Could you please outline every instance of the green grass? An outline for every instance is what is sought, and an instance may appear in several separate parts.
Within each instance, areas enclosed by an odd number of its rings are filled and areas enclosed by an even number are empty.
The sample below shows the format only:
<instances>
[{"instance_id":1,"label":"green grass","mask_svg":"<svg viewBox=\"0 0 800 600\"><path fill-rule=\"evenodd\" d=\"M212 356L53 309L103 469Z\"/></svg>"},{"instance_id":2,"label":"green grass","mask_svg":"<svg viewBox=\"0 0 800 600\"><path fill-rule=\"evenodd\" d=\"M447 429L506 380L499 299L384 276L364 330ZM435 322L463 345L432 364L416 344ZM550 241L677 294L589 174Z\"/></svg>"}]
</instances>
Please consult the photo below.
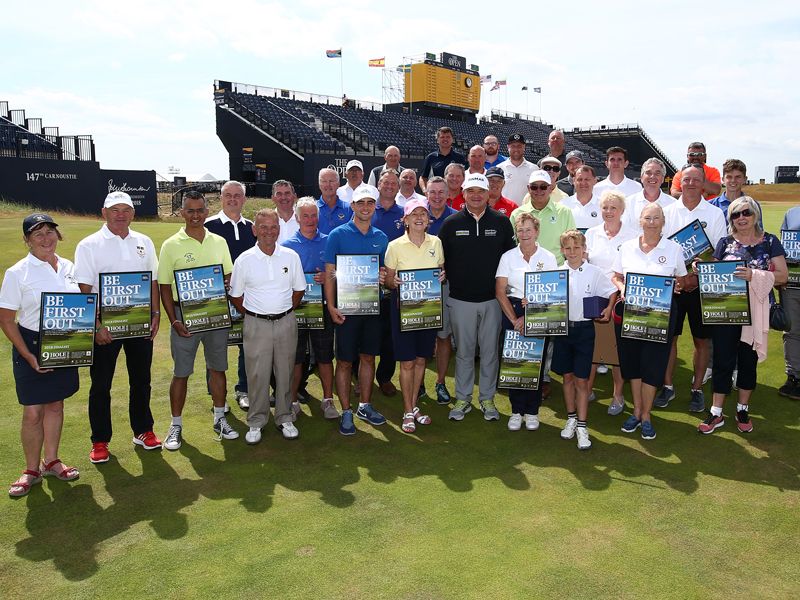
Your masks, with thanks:
<instances>
[{"instance_id":1,"label":"green grass","mask_svg":"<svg viewBox=\"0 0 800 600\"><path fill-rule=\"evenodd\" d=\"M215 442L200 359L190 383L185 417L185 443L180 452L146 452L131 447L126 405L127 377L121 356L113 392L115 433L111 462L96 467L88 462L89 434L87 414L88 370L82 369L81 390L67 402L61 457L81 468L81 479L71 484L49 479L22 500L0 499L0 589L4 598L93 597L207 598L212 597L358 598L497 598L546 597L795 598L800 571L800 454L797 449L800 404L777 396L776 388L784 381L780 336L772 333L768 361L759 366L759 385L751 402L755 430L749 437L736 433L731 418L715 436L697 435L698 416L687 413L691 352L689 336L681 340L676 382L678 399L655 416L658 439L648 442L619 432L622 417L606 416L611 377L599 376L588 419L594 448L583 453L557 435L565 417L559 384L542 410L540 431L508 433L504 424L510 408L505 394L497 396L502 422L487 424L475 410L460 424L447 421L447 409L427 400L423 405L434 421L411 435L400 433L401 401L375 393L376 406L390 419L383 427L361 426L355 437L342 438L312 400L299 420L300 440L287 443L268 425L261 445L250 447L239 441ZM12 383L9 343L0 344L1 399L6 409L0 424L0 482L11 483L23 467L18 438L20 413ZM152 387L156 432L163 436L169 423L168 392L171 363L166 326L157 338ZM0 221L0 264L4 269L26 253L20 234L21 213L10 211ZM64 240L58 250L72 258L76 242L99 227L96 220L59 214ZM159 245L179 224L150 222L137 225ZM765 216L768 231L776 232L785 208L769 204ZM234 427L244 433L243 413L234 407L230 416ZM433 393L433 371L427 371L426 386ZM231 349L231 379L235 371L235 349ZM310 391L319 396L316 376Z\"/></svg>"}]
</instances>

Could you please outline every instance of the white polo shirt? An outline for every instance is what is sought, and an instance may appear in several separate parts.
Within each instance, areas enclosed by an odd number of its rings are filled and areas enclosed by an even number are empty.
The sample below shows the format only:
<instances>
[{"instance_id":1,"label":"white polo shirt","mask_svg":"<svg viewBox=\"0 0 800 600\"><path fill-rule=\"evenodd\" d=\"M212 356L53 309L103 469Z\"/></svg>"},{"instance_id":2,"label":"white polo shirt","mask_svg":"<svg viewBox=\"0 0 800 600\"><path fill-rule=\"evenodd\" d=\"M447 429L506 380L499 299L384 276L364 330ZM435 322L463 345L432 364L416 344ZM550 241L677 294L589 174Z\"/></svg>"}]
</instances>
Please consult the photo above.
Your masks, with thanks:
<instances>
[{"instance_id":1,"label":"white polo shirt","mask_svg":"<svg viewBox=\"0 0 800 600\"><path fill-rule=\"evenodd\" d=\"M621 191L626 197L638 193L643 189L640 183L626 177L625 176L619 185L615 184L608 178L604 179L596 184L593 189L594 192L598 197L602 196L602 193L607 190Z\"/></svg>"},{"instance_id":2,"label":"white polo shirt","mask_svg":"<svg viewBox=\"0 0 800 600\"><path fill-rule=\"evenodd\" d=\"M530 272L557 269L558 265L554 254L537 243L537 250L531 257L529 261L525 261L522 253L518 246L507 251L501 256L496 273L496 277L505 277L508 281L507 296L521 300L524 296L524 278L526 272Z\"/></svg>"},{"instance_id":3,"label":"white polo shirt","mask_svg":"<svg viewBox=\"0 0 800 600\"><path fill-rule=\"evenodd\" d=\"M704 229L714 250L719 240L727 235L727 228L723 211L718 207L703 199L699 203L694 210L690 210L683 204L682 198L664 209L665 221L663 232L667 238L695 220L699 220Z\"/></svg>"},{"instance_id":4,"label":"white polo shirt","mask_svg":"<svg viewBox=\"0 0 800 600\"><path fill-rule=\"evenodd\" d=\"M305 291L306 282L300 258L294 250L277 244L271 256L264 253L257 244L241 254L234 263L230 284L230 297L244 297L244 307L253 313L269 315L279 314L292 308L292 291Z\"/></svg>"},{"instance_id":5,"label":"white polo shirt","mask_svg":"<svg viewBox=\"0 0 800 600\"><path fill-rule=\"evenodd\" d=\"M614 272L613 266L615 262L621 245L625 242L632 239L637 238L639 234L634 230L624 224L622 226L615 236L609 238L605 230L605 224L602 223L587 230L585 235L588 254L588 259L590 263L600 268L606 275L610 279Z\"/></svg>"},{"instance_id":6,"label":"white polo shirt","mask_svg":"<svg viewBox=\"0 0 800 600\"><path fill-rule=\"evenodd\" d=\"M57 271L48 263L38 259L31 254L28 255L6 270L0 291L0 308L16 311L19 325L30 330L39 331L41 292L80 292L74 273L74 263L57 255Z\"/></svg>"},{"instance_id":7,"label":"white polo shirt","mask_svg":"<svg viewBox=\"0 0 800 600\"><path fill-rule=\"evenodd\" d=\"M497 166L503 170L505 177L505 183L503 189L503 195L514 202L518 205L522 205L524 197L528 191L527 186L531 175L533 171L538 170L538 166L524 159L519 166L515 166L510 159L506 159Z\"/></svg>"},{"instance_id":8,"label":"white polo shirt","mask_svg":"<svg viewBox=\"0 0 800 600\"><path fill-rule=\"evenodd\" d=\"M299 230L300 226L296 219L295 213L293 211L289 220L284 221L284 219L278 214L279 223L280 229L277 244L281 244L286 240L293 236Z\"/></svg>"},{"instance_id":9,"label":"white polo shirt","mask_svg":"<svg viewBox=\"0 0 800 600\"><path fill-rule=\"evenodd\" d=\"M413 192L411 196L407 197L403 196L402 192L398 192L395 199L396 204L402 208L409 202L416 199L421 200L427 204L427 200L426 196Z\"/></svg>"},{"instance_id":10,"label":"white polo shirt","mask_svg":"<svg viewBox=\"0 0 800 600\"><path fill-rule=\"evenodd\" d=\"M79 284L92 285L91 291L95 293L99 291L99 273L124 272L142 272L149 271L153 280L157 279L158 261L153 242L148 236L132 230L124 239L109 230L106 223L99 230L80 241L75 249L75 276Z\"/></svg>"},{"instance_id":11,"label":"white polo shirt","mask_svg":"<svg viewBox=\"0 0 800 600\"><path fill-rule=\"evenodd\" d=\"M613 268L615 272L625 275L630 272L664 276L685 276L687 272L683 257L683 253L679 244L663 236L657 246L648 253L644 253L639 247L639 236L621 244Z\"/></svg>"},{"instance_id":12,"label":"white polo shirt","mask_svg":"<svg viewBox=\"0 0 800 600\"><path fill-rule=\"evenodd\" d=\"M616 286L612 284L610 278L598 267L585 261L576 269L570 268L566 262L562 266L568 271L569 287L569 305L568 316L570 321L589 321L584 317L583 308L583 298L598 296L606 298L610 297L612 293L618 291Z\"/></svg>"},{"instance_id":13,"label":"white polo shirt","mask_svg":"<svg viewBox=\"0 0 800 600\"><path fill-rule=\"evenodd\" d=\"M652 202L645 198L643 190L626 198L625 210L622 216L622 223L642 234L642 230L639 221L642 210ZM668 206L676 202L676 199L660 190L660 196L654 201L664 209Z\"/></svg>"},{"instance_id":14,"label":"white polo shirt","mask_svg":"<svg viewBox=\"0 0 800 600\"><path fill-rule=\"evenodd\" d=\"M587 229L602 223L602 219L599 201L599 197L593 194L590 200L584 205L578 200L577 195L570 196L561 200L561 204L567 207L572 211L576 228Z\"/></svg>"}]
</instances>

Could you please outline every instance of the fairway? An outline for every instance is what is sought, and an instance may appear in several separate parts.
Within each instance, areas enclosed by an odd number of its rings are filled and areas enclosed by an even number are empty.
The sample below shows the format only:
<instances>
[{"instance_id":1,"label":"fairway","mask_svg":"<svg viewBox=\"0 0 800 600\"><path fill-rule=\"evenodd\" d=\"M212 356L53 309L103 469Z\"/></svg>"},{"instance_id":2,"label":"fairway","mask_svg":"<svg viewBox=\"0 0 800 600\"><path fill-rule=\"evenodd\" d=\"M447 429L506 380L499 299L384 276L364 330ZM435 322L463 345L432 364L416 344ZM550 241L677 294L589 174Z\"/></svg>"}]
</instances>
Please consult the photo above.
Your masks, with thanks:
<instances>
[{"instance_id":1,"label":"fairway","mask_svg":"<svg viewBox=\"0 0 800 600\"><path fill-rule=\"evenodd\" d=\"M379 428L357 421L358 434L347 439L337 432L337 422L323 420L318 402L312 399L298 419L299 441L285 441L269 423L259 446L244 444L245 416L232 399L238 349L230 348L228 378L229 421L243 438L220 443L215 438L200 352L184 412L184 445L178 452L146 452L132 445L127 412L128 380L121 353L113 393L114 435L109 463L92 466L87 411L88 369L81 369L81 390L66 402L61 458L82 471L79 481L66 483L50 478L21 500L0 498L0 587L3 598L415 598L790 598L798 596L800 537L800 404L776 394L785 379L780 335L771 332L768 362L760 364L751 412L755 430L748 436L736 432L732 397L725 406L726 425L714 435L702 436L695 431L701 416L688 413L692 343L689 335L680 338L675 401L653 415L658 437L648 442L619 430L631 407L629 387L624 415L607 416L612 376L598 375L587 422L594 446L586 453L558 435L566 417L559 382L542 408L540 430L508 432L509 401L504 391L496 396L501 422L485 422L477 409L460 422L447 421L448 408L426 398L420 406L434 421L410 435L401 432L402 401L373 392L375 405L389 420ZM0 342L0 397L6 409L0 424L0 483L7 487L24 466L19 440L20 409L14 390L9 342ZM168 391L171 375L168 323L162 321L153 359L152 404L156 433L163 438L169 425ZM4 204L0 224L0 266L3 270L24 256L19 214ZM99 220L60 214L60 254L72 260L77 241L100 228ZM133 229L150 235L157 247L178 229L180 223L133 223ZM764 201L766 230L777 234L787 203ZM435 365L429 362L425 389L434 395ZM309 391L320 399L319 379L311 376ZM446 386L453 393L452 363ZM706 384L706 406L712 389Z\"/></svg>"}]
</instances>

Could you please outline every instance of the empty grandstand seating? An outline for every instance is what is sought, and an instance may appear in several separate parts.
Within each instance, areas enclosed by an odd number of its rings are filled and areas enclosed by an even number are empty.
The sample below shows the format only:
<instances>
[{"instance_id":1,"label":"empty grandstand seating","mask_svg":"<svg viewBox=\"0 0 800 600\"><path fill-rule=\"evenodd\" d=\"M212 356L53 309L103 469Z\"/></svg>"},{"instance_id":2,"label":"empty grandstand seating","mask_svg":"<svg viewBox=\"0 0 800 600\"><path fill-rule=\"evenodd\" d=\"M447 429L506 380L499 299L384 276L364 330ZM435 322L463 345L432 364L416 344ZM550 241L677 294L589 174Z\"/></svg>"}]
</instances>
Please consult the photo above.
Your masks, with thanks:
<instances>
[{"instance_id":1,"label":"empty grandstand seating","mask_svg":"<svg viewBox=\"0 0 800 600\"><path fill-rule=\"evenodd\" d=\"M42 121L38 118L26 118L24 109L9 110L8 102L0 100L0 156L9 157L66 160L83 160L94 161L94 146L91 136L59 136L57 127L42 127Z\"/></svg>"}]
</instances>

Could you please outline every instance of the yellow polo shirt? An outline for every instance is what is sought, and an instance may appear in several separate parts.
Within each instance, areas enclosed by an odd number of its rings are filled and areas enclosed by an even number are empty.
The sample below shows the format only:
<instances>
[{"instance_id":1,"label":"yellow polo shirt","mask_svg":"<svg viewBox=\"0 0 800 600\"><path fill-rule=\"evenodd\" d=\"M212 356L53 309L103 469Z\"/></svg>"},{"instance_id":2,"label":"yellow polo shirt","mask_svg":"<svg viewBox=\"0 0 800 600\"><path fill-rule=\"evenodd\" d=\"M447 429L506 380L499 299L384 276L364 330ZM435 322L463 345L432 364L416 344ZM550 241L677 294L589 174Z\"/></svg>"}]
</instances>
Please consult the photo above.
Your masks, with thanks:
<instances>
[{"instance_id":1,"label":"yellow polo shirt","mask_svg":"<svg viewBox=\"0 0 800 600\"><path fill-rule=\"evenodd\" d=\"M437 268L444 263L443 247L438 237L426 234L424 242L419 248L410 240L406 232L404 235L390 242L387 249L384 262L385 266L395 271L401 270Z\"/></svg>"},{"instance_id":2,"label":"yellow polo shirt","mask_svg":"<svg viewBox=\"0 0 800 600\"><path fill-rule=\"evenodd\" d=\"M158 284L172 284L173 298L177 303L178 299L174 278L174 270L222 264L224 275L231 274L233 267L230 253L227 243L224 238L205 229L205 236L202 243L186 234L185 228L181 228L178 232L165 240L161 246L158 269Z\"/></svg>"}]
</instances>

